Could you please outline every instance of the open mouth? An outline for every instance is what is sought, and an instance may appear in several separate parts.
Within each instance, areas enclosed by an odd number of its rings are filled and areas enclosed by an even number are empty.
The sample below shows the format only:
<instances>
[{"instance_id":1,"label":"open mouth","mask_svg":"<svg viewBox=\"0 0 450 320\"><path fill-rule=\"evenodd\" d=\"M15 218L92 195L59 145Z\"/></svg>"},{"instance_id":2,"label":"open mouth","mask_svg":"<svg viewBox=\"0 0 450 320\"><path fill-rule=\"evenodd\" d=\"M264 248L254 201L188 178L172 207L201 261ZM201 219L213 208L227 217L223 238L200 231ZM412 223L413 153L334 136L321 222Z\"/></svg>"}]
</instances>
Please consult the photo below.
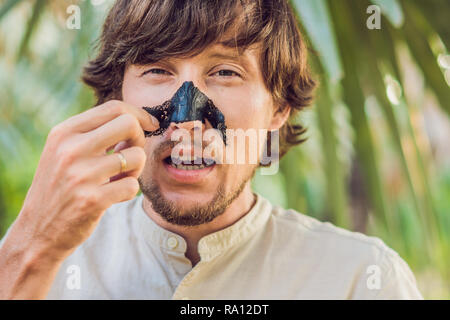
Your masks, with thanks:
<instances>
[{"instance_id":1,"label":"open mouth","mask_svg":"<svg viewBox=\"0 0 450 320\"><path fill-rule=\"evenodd\" d=\"M213 166L215 163L214 159L204 158L185 159L179 158L172 158L170 155L162 160L167 164L177 169L186 170L198 170Z\"/></svg>"}]
</instances>

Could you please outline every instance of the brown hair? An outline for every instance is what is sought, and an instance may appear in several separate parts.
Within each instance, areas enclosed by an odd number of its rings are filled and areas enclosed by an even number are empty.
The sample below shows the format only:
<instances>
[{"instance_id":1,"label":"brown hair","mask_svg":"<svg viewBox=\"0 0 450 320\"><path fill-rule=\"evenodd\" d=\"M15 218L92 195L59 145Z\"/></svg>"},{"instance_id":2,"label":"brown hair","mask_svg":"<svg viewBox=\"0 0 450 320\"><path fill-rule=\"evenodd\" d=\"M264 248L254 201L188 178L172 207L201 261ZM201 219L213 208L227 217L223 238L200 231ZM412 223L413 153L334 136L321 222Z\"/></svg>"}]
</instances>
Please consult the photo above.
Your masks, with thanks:
<instances>
[{"instance_id":1,"label":"brown hair","mask_svg":"<svg viewBox=\"0 0 450 320\"><path fill-rule=\"evenodd\" d=\"M307 130L298 124L290 123L294 115L312 102L312 93L316 83L310 76L307 64L307 50L291 8L286 0L117 0L112 7L105 21L98 45L99 51L97 57L88 63L84 70L83 81L94 89L98 100L97 104L101 104L111 99L121 99L121 88L125 69L128 64L149 64L168 57L189 57L198 54L208 46L228 36L230 30L236 30L233 36L219 42L224 46L236 48L243 51L252 45L261 44L260 66L266 87L272 94L275 105L282 110L287 105L291 105L290 118L280 130L280 158L293 146L303 142L302 135Z\"/></svg>"}]
</instances>

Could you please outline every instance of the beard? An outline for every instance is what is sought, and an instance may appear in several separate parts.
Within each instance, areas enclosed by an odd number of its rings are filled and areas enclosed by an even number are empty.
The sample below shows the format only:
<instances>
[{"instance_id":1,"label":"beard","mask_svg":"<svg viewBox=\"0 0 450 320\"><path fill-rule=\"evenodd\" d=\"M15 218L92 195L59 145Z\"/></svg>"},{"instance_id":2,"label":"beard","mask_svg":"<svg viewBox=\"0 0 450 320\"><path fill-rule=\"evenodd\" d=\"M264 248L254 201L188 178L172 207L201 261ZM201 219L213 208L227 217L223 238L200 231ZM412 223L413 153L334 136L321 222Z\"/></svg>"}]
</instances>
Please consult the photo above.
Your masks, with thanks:
<instances>
[{"instance_id":1,"label":"beard","mask_svg":"<svg viewBox=\"0 0 450 320\"><path fill-rule=\"evenodd\" d=\"M166 221L174 225L187 226L196 226L210 222L222 214L226 209L242 192L249 180L253 178L257 167L255 166L247 177L245 177L237 187L228 193L226 193L224 183L221 183L216 190L213 199L203 204L197 203L189 208L177 205L174 201L167 199L162 192L159 185L153 180L146 182L141 176L138 180L143 195L151 202L153 210L158 214Z\"/></svg>"}]
</instances>

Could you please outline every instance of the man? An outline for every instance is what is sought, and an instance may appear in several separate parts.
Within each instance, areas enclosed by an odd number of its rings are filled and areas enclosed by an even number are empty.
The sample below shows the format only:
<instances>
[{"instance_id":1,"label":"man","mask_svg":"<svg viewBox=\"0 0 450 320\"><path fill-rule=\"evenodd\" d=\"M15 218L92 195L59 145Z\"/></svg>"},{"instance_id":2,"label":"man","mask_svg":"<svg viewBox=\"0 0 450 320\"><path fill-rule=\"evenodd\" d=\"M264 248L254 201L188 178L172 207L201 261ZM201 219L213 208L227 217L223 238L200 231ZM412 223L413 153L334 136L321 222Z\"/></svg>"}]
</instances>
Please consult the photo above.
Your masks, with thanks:
<instances>
[{"instance_id":1,"label":"man","mask_svg":"<svg viewBox=\"0 0 450 320\"><path fill-rule=\"evenodd\" d=\"M176 164L174 136L180 131L200 135L203 143L207 130L215 128L214 121L204 121L203 117L174 119L169 109L167 128L162 128L163 118L157 119L141 108L159 106L174 96L181 97L170 105L187 114L199 106L179 101L192 98L187 92L194 88L209 98L225 120L227 129L257 130L262 129L279 133L280 157L292 146L301 142L302 127L289 124L288 119L311 102L314 83L308 72L305 47L292 12L285 0L208 1L204 0L177 1L118 0L108 14L101 37L98 56L86 67L83 79L97 94L98 106L64 121L51 130L21 212L4 239L0 253L0 298L102 299L356 299L421 298L412 273L404 261L380 240L344 230L308 217L297 212L273 206L265 199L251 190L250 181L258 164L226 162ZM185 149L177 156L184 158L198 151L198 142L183 141ZM237 152L250 157L250 144ZM227 153L231 147L225 138L222 145ZM140 187L143 195L135 197Z\"/></svg>"}]
</instances>

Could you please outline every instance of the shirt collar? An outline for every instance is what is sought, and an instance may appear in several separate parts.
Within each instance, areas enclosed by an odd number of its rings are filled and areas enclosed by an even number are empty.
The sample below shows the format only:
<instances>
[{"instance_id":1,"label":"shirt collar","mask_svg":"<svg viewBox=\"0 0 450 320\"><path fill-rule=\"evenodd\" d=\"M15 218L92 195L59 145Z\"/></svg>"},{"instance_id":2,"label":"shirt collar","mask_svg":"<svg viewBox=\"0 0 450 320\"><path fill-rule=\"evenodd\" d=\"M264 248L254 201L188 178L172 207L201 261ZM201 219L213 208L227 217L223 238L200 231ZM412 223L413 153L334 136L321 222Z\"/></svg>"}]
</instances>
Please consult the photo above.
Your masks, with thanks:
<instances>
[{"instance_id":1,"label":"shirt collar","mask_svg":"<svg viewBox=\"0 0 450 320\"><path fill-rule=\"evenodd\" d=\"M141 237L148 243L151 245L155 245L167 250L172 251L179 252L184 254L186 252L187 246L186 242L183 237L177 234L167 230L163 228L157 224L148 216L143 208L143 201L144 197L141 193L136 201L137 227Z\"/></svg>"},{"instance_id":2,"label":"shirt collar","mask_svg":"<svg viewBox=\"0 0 450 320\"><path fill-rule=\"evenodd\" d=\"M272 207L271 203L260 195L255 193L256 199L255 203L248 213L233 224L223 229L205 236L201 238L198 245L198 249L200 256L203 261L212 259L227 249L245 241L256 231L264 226L270 216ZM182 236L167 230L157 224L147 215L142 206L144 197L141 193L136 202L137 216L137 227L143 238L150 244L155 245L167 250L183 253L185 253L187 248L186 242Z\"/></svg>"}]
</instances>

